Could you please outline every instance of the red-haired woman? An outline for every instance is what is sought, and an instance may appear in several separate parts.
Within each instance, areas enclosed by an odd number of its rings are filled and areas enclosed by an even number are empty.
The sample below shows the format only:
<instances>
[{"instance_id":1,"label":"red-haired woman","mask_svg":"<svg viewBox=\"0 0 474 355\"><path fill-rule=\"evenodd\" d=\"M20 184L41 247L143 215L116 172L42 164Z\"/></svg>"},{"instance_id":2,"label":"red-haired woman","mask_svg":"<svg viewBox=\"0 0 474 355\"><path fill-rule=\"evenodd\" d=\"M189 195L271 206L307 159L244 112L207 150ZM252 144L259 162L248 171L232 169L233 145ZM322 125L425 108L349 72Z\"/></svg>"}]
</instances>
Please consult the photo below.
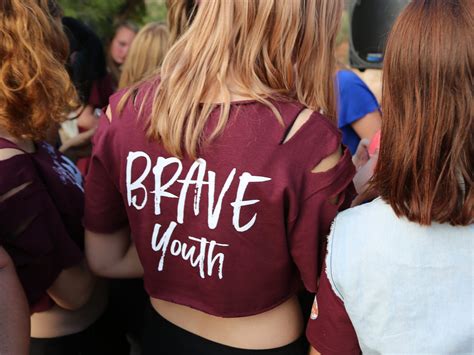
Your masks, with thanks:
<instances>
[{"instance_id":1,"label":"red-haired woman","mask_svg":"<svg viewBox=\"0 0 474 355\"><path fill-rule=\"evenodd\" d=\"M382 106L384 114L381 147L372 187L381 197L372 202L343 212L336 219L329 239L328 254L307 331L308 337L315 349L324 354L360 354L403 353L407 354L450 353L472 353L474 341L472 307L473 298L474 208L473 171L474 161L473 140L474 134L473 119L474 107L473 92L474 48L473 44L474 4L471 0L413 0L397 20L389 39L385 57Z\"/></svg>"},{"instance_id":2,"label":"red-haired woman","mask_svg":"<svg viewBox=\"0 0 474 355\"><path fill-rule=\"evenodd\" d=\"M91 326L100 316L105 306L105 294L90 272L84 259L82 218L84 197L81 176L73 164L45 141L49 131L54 131L67 112L75 108L76 95L64 66L68 53L67 39L62 31L61 23L51 17L48 11L48 0L5 0L0 3L0 52L2 56L0 69L0 244L12 259L30 306L31 318L31 354L72 354L81 353L92 354L90 340L98 331L91 331Z\"/></svg>"}]
</instances>

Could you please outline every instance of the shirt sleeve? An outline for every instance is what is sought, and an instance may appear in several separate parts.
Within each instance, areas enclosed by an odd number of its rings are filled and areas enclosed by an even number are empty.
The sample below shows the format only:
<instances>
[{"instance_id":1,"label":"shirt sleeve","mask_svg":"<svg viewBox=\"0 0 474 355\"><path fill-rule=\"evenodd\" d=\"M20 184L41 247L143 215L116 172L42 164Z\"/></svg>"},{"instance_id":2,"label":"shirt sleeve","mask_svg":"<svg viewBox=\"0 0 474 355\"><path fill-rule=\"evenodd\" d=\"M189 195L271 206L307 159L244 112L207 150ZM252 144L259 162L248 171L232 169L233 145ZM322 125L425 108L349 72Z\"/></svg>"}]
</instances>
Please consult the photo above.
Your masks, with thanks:
<instances>
[{"instance_id":1,"label":"shirt sleeve","mask_svg":"<svg viewBox=\"0 0 474 355\"><path fill-rule=\"evenodd\" d=\"M8 251L14 262L30 304L33 305L41 299L62 270L78 264L83 260L84 256L78 245L71 238L56 206L44 184L38 177L30 159L27 155L18 155L7 160L0 162L1 171L11 173L0 176L0 196L5 196L13 191L19 190L0 202L0 244Z\"/></svg>"},{"instance_id":2,"label":"shirt sleeve","mask_svg":"<svg viewBox=\"0 0 474 355\"><path fill-rule=\"evenodd\" d=\"M348 208L355 195L352 181L355 171L351 158L350 152L346 149L342 157L334 167L325 172L317 173L308 172L309 181L306 188L310 193L301 204L297 216L289 225L289 241L290 253L299 271L306 289L312 293L316 292L317 281L320 274L326 243L326 237L329 233L331 224L339 210ZM333 197L337 197L337 203L330 202Z\"/></svg>"},{"instance_id":3,"label":"shirt sleeve","mask_svg":"<svg viewBox=\"0 0 474 355\"><path fill-rule=\"evenodd\" d=\"M358 343L358 339L356 333L349 317L345 309L343 301L335 294L329 281L326 272L322 272L319 287L313 303L311 314L307 325L306 334L308 340L313 347L324 355L337 355L341 354L352 355L360 354L361 350Z\"/></svg>"},{"instance_id":4,"label":"shirt sleeve","mask_svg":"<svg viewBox=\"0 0 474 355\"><path fill-rule=\"evenodd\" d=\"M93 141L93 148L89 172L86 178L85 191L85 209L84 224L85 228L93 232L106 234L114 232L128 225L128 220L124 203L119 188L119 177L114 175L115 168L114 163L117 158L113 149L117 144L114 140L111 134L111 125L109 120L104 113L102 114L99 121L99 126Z\"/></svg>"},{"instance_id":5,"label":"shirt sleeve","mask_svg":"<svg viewBox=\"0 0 474 355\"><path fill-rule=\"evenodd\" d=\"M350 71L339 71L337 75L338 93L338 126L341 128L350 125L361 118L370 113L379 110L379 105L374 95L367 86L357 75Z\"/></svg>"}]
</instances>

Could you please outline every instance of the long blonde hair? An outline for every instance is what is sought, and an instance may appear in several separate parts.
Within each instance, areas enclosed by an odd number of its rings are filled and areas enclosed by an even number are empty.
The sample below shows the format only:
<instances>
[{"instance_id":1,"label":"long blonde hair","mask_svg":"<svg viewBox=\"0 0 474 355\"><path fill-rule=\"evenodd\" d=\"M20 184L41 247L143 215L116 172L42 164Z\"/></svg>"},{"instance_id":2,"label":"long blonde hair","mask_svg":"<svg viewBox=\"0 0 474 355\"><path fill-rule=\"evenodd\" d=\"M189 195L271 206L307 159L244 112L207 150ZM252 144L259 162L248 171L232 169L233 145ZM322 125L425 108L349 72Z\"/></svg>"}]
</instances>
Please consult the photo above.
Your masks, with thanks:
<instances>
[{"instance_id":1,"label":"long blonde hair","mask_svg":"<svg viewBox=\"0 0 474 355\"><path fill-rule=\"evenodd\" d=\"M268 106L281 122L281 116L268 99L274 97L298 101L313 110L322 111L331 118L335 117L335 104L333 76L335 68L335 45L343 3L339 0L254 0L238 1L216 0L200 2L194 21L189 28L170 50L164 61L160 76L148 91L147 95L155 89L148 133L150 138L161 142L168 152L180 158L186 152L191 158L196 158L203 136L203 130L210 114L216 105L209 102L211 94L218 92L222 102L219 120L210 140L223 131L229 116L231 96L228 80L232 78L239 90L231 93L249 97ZM127 99L135 92L132 88L123 100ZM143 103L140 112L145 112Z\"/></svg>"},{"instance_id":2,"label":"long blonde hair","mask_svg":"<svg viewBox=\"0 0 474 355\"><path fill-rule=\"evenodd\" d=\"M124 64L119 84L119 88L123 88L138 82L147 77L160 68L166 53L169 48L169 32L166 25L156 22L148 24L139 31L132 44Z\"/></svg>"},{"instance_id":3,"label":"long blonde hair","mask_svg":"<svg viewBox=\"0 0 474 355\"><path fill-rule=\"evenodd\" d=\"M197 5L195 0L166 0L167 12L167 20L170 33L170 43L174 43L188 28L193 19L194 15L196 11Z\"/></svg>"}]
</instances>

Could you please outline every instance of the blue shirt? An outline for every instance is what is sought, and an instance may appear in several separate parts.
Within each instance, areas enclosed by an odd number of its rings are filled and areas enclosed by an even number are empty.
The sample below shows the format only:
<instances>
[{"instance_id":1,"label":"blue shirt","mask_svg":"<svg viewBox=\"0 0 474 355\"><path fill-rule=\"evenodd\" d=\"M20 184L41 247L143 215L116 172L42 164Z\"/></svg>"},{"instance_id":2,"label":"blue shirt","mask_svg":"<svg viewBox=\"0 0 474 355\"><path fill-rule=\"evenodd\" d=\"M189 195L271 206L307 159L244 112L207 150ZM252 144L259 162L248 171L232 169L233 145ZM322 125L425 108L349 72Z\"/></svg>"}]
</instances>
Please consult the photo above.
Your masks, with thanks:
<instances>
[{"instance_id":1,"label":"blue shirt","mask_svg":"<svg viewBox=\"0 0 474 355\"><path fill-rule=\"evenodd\" d=\"M363 81L354 73L348 70L342 70L337 72L338 100L338 126L342 132L343 136L342 142L348 147L352 154L355 154L360 138L350 125L368 114L373 112L379 109L379 105L374 95Z\"/></svg>"}]
</instances>

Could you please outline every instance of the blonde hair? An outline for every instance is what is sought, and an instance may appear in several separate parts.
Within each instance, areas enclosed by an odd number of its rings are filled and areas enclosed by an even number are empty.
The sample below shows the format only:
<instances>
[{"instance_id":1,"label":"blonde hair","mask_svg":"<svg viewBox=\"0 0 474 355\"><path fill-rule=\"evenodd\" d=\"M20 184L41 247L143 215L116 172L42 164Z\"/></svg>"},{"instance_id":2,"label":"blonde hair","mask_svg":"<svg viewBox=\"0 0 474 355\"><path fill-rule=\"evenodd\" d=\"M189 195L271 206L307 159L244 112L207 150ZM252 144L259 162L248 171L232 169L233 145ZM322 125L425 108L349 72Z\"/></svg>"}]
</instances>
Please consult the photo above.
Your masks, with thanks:
<instances>
[{"instance_id":1,"label":"blonde hair","mask_svg":"<svg viewBox=\"0 0 474 355\"><path fill-rule=\"evenodd\" d=\"M124 88L140 81L149 76L160 68L166 53L169 48L169 33L167 27L162 24L154 22L147 24L144 28L139 31L132 44L130 50L123 66L122 72L119 84L119 88Z\"/></svg>"},{"instance_id":2,"label":"blonde hair","mask_svg":"<svg viewBox=\"0 0 474 355\"><path fill-rule=\"evenodd\" d=\"M170 43L174 43L188 28L193 19L196 9L196 2L193 0L166 0L166 5L168 10L167 15L167 20L170 33Z\"/></svg>"},{"instance_id":3,"label":"blonde hair","mask_svg":"<svg viewBox=\"0 0 474 355\"><path fill-rule=\"evenodd\" d=\"M335 46L342 8L342 2L338 0L258 0L236 1L217 0L201 2L193 22L190 27L169 51L162 66L161 77L155 79L155 85L148 89L147 96L155 89L148 136L162 143L168 152L178 157L183 157L183 149L191 158L196 158L203 136L203 130L210 114L216 105L208 102L213 93L218 92L222 98L219 120L210 140L222 132L228 120L231 94L243 95L267 105L281 122L281 116L268 99L272 97L298 101L313 110L322 111L331 118L335 118L334 76L335 64ZM230 78L240 90L231 93L228 82ZM123 103L136 91L132 88L124 98ZM142 103L140 114L144 112Z\"/></svg>"},{"instance_id":4,"label":"blonde hair","mask_svg":"<svg viewBox=\"0 0 474 355\"><path fill-rule=\"evenodd\" d=\"M36 140L41 140L45 138L48 131L53 125L62 121L66 118L66 113L76 109L78 105L77 95L65 67L69 51L68 41L62 29L61 22L51 16L48 12L48 0L1 0L0 5L0 51L2 59L0 63L0 125L16 138L21 137Z\"/></svg>"}]
</instances>

